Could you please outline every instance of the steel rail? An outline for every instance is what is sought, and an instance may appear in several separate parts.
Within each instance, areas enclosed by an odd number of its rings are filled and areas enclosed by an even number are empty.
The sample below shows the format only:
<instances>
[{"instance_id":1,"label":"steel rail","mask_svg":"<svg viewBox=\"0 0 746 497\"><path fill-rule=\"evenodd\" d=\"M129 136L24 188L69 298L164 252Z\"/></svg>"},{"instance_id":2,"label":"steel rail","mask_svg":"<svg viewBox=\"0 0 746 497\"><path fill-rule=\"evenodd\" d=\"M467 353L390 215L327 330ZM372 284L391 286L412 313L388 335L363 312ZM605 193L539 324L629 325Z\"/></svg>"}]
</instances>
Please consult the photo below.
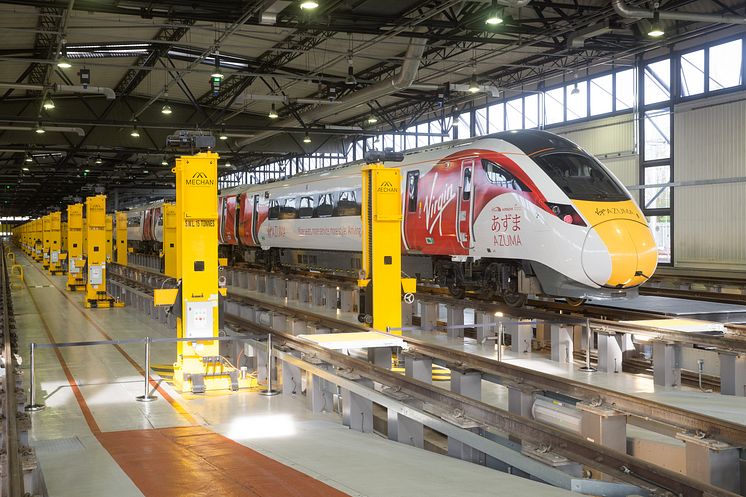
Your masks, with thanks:
<instances>
[{"instance_id":1,"label":"steel rail","mask_svg":"<svg viewBox=\"0 0 746 497\"><path fill-rule=\"evenodd\" d=\"M477 370L487 375L534 388L538 391L546 390L586 401L602 401L631 416L633 423L645 426L652 424L660 431L670 434L681 432L703 433L708 437L737 446L746 446L746 426L628 394L570 379L559 377L435 344L410 337L404 337L405 342L415 351L453 366ZM370 331L369 327L316 313L311 310L284 306L248 296L229 293L228 300L242 302L301 319L307 322L338 330ZM597 325L610 325L608 321L598 320ZM648 329L640 331L651 333Z\"/></svg>"},{"instance_id":2,"label":"steel rail","mask_svg":"<svg viewBox=\"0 0 746 497\"><path fill-rule=\"evenodd\" d=\"M366 361L317 345L298 337L231 315L225 318L238 326L277 337L288 347L392 388L420 401L439 404L454 412L461 412L468 418L531 442L550 446L551 450L582 464L596 469L619 480L646 488L655 487L683 497L708 496L734 497L736 494L693 479L628 455L588 441L581 437L540 422L505 411L480 401L436 387L429 384L376 366Z\"/></svg>"},{"instance_id":3,"label":"steel rail","mask_svg":"<svg viewBox=\"0 0 746 497\"><path fill-rule=\"evenodd\" d=\"M24 493L19 442L17 427L15 358L12 348L12 337L10 299L10 289L4 243L0 243L0 287L2 302L2 311L4 378L3 382L4 390L2 397L4 434L3 439L3 448L5 452L3 459L3 465L4 477L2 483L3 495L11 497L22 497Z\"/></svg>"}]
</instances>

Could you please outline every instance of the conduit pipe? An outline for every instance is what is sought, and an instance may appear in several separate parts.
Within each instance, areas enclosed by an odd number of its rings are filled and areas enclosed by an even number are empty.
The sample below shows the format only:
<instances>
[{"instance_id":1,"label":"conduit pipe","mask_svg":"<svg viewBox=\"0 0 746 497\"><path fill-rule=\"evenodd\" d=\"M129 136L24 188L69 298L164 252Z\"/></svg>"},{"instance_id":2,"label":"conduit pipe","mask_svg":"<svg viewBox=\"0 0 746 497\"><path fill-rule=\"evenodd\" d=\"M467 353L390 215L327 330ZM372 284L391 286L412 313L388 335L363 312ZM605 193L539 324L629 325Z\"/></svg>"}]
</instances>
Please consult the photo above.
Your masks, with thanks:
<instances>
[{"instance_id":1,"label":"conduit pipe","mask_svg":"<svg viewBox=\"0 0 746 497\"><path fill-rule=\"evenodd\" d=\"M730 16L715 14L701 14L659 10L658 13L660 19L710 23L731 24L746 24L746 17L738 16ZM621 16L625 18L638 19L649 19L654 17L655 13L651 10L646 10L632 9L622 0L612 0L612 4L615 11Z\"/></svg>"},{"instance_id":2,"label":"conduit pipe","mask_svg":"<svg viewBox=\"0 0 746 497\"><path fill-rule=\"evenodd\" d=\"M404 61L398 74L394 77L380 82L337 100L337 104L329 107L319 107L303 113L299 117L304 123L311 123L377 99L408 88L412 85L416 77L419 66L427 44L427 39L418 38L410 40ZM236 145L240 147L266 139L276 135L278 131L267 131L237 142ZM298 125L294 117L284 120L277 124L278 127L290 127Z\"/></svg>"},{"instance_id":3,"label":"conduit pipe","mask_svg":"<svg viewBox=\"0 0 746 497\"><path fill-rule=\"evenodd\" d=\"M56 93L79 93L102 94L109 100L113 100L116 96L113 89L105 87L86 86L78 85L66 85L58 84L46 85L26 84L6 82L0 82L0 88L10 88L15 90L46 91L50 90Z\"/></svg>"},{"instance_id":4,"label":"conduit pipe","mask_svg":"<svg viewBox=\"0 0 746 497\"><path fill-rule=\"evenodd\" d=\"M70 132L75 133L82 137L85 136L85 132L82 128L76 127L52 126L43 126L44 131L57 132ZM36 127L24 126L0 126L0 130L17 131L33 131L37 129Z\"/></svg>"}]
</instances>

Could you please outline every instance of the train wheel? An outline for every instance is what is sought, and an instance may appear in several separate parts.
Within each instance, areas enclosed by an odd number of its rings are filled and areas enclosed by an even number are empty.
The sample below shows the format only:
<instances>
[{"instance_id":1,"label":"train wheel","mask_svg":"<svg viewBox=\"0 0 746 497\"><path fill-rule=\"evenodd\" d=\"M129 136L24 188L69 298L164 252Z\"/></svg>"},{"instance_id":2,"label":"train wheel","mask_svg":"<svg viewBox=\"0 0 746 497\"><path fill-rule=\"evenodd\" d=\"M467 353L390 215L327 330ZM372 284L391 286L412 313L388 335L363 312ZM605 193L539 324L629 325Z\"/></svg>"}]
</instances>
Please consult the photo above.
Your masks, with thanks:
<instances>
[{"instance_id":1,"label":"train wheel","mask_svg":"<svg viewBox=\"0 0 746 497\"><path fill-rule=\"evenodd\" d=\"M571 306L575 307L579 307L585 304L587 300L588 299L582 298L578 298L566 297L565 299L567 303Z\"/></svg>"},{"instance_id":2,"label":"train wheel","mask_svg":"<svg viewBox=\"0 0 746 497\"><path fill-rule=\"evenodd\" d=\"M451 282L448 286L449 293L454 297L460 299L464 298L465 294L465 288L462 286L456 284L455 282Z\"/></svg>"},{"instance_id":3,"label":"train wheel","mask_svg":"<svg viewBox=\"0 0 746 497\"><path fill-rule=\"evenodd\" d=\"M502 294L502 298L508 306L515 308L519 308L524 306L527 300L527 295L515 292L506 292Z\"/></svg>"}]
</instances>

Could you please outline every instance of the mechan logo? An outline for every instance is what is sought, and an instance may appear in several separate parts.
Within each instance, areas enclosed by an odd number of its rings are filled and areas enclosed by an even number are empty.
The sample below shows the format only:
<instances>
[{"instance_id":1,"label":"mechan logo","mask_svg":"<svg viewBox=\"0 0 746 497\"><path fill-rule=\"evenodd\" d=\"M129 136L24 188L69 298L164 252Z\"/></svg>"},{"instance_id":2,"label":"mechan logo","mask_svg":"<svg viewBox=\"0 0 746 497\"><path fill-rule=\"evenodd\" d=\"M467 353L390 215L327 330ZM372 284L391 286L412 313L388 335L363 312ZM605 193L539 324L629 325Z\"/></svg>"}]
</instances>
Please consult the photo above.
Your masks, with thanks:
<instances>
[{"instance_id":1,"label":"mechan logo","mask_svg":"<svg viewBox=\"0 0 746 497\"><path fill-rule=\"evenodd\" d=\"M395 186L390 182L386 180L381 183L377 190L377 192L382 193L397 193L399 192L399 188Z\"/></svg>"},{"instance_id":2,"label":"mechan logo","mask_svg":"<svg viewBox=\"0 0 746 497\"><path fill-rule=\"evenodd\" d=\"M215 182L211 179L208 179L208 176L203 172L197 170L191 178L186 180L185 183L188 186L213 186Z\"/></svg>"}]
</instances>

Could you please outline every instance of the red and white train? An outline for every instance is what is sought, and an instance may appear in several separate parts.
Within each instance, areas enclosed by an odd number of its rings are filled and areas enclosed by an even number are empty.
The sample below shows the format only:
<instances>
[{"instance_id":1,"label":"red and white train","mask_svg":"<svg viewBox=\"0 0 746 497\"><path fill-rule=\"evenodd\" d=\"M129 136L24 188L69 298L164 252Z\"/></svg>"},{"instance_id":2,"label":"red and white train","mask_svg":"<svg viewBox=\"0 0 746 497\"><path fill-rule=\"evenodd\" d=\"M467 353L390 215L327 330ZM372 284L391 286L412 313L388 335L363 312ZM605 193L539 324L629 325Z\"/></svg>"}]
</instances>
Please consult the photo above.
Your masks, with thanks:
<instances>
[{"instance_id":1,"label":"red and white train","mask_svg":"<svg viewBox=\"0 0 746 497\"><path fill-rule=\"evenodd\" d=\"M604 165L570 141L545 131L530 130L500 133L486 137L447 144L439 148L411 153L400 163L387 165L401 168L403 200L403 271L422 279L432 279L458 296L471 289L499 296L512 305L521 305L528 294L562 297L576 304L587 298L630 297L655 272L658 249L644 216L625 188ZM235 260L263 263L271 267L289 266L355 273L360 267L361 233L361 163L304 174L280 182L244 186L222 191L218 200L220 249ZM162 217L160 205L152 205L130 211L129 239L151 243L162 240Z\"/></svg>"}]
</instances>

